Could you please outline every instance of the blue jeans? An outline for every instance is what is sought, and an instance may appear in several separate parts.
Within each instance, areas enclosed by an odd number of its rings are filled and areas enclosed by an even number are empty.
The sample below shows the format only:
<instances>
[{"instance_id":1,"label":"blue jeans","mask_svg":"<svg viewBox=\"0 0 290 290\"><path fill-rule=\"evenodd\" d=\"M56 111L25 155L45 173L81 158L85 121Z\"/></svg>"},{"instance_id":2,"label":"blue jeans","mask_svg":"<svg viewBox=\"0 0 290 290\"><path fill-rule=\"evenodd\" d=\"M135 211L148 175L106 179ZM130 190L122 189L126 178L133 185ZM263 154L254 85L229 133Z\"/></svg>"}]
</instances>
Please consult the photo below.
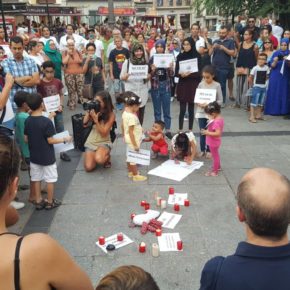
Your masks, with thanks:
<instances>
[{"instance_id":1,"label":"blue jeans","mask_svg":"<svg viewBox=\"0 0 290 290\"><path fill-rule=\"evenodd\" d=\"M171 93L170 89L169 92L166 87L168 82L164 81L163 82L159 82L159 86L158 89L152 89L151 92L152 99L153 103L154 115L155 121L159 121L162 120L161 117L161 111L163 111L163 116L165 124L165 129L169 130L171 126L170 106L171 104Z\"/></svg>"},{"instance_id":2,"label":"blue jeans","mask_svg":"<svg viewBox=\"0 0 290 290\"><path fill-rule=\"evenodd\" d=\"M226 87L228 75L229 75L230 69L222 69L215 67L216 72L216 76L219 83L220 83L223 96L223 103L227 102L226 101L226 97L227 87Z\"/></svg>"},{"instance_id":3,"label":"blue jeans","mask_svg":"<svg viewBox=\"0 0 290 290\"><path fill-rule=\"evenodd\" d=\"M64 127L63 116L62 112L56 112L56 116L54 118L55 128L57 133L60 133L64 131Z\"/></svg>"},{"instance_id":4,"label":"blue jeans","mask_svg":"<svg viewBox=\"0 0 290 290\"><path fill-rule=\"evenodd\" d=\"M206 144L206 136L201 134L200 135L200 148L201 152L209 152L209 148ZM208 120L207 118L198 118L199 130L200 128L200 130L205 128L207 124Z\"/></svg>"},{"instance_id":5,"label":"blue jeans","mask_svg":"<svg viewBox=\"0 0 290 290\"><path fill-rule=\"evenodd\" d=\"M260 106L260 107L264 106L265 97L266 93L266 88L254 87L253 87L252 91L251 102L250 106L255 107Z\"/></svg>"}]
</instances>

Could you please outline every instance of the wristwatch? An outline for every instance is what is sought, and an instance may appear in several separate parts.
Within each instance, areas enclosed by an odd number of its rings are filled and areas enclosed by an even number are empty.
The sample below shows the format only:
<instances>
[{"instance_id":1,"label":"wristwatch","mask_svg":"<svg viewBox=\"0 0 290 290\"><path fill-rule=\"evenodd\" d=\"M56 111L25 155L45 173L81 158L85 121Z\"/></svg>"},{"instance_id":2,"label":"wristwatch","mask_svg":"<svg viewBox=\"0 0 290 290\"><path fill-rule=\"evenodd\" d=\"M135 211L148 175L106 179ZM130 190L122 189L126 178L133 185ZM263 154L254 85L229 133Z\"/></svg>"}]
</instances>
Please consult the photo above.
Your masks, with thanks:
<instances>
[{"instance_id":1,"label":"wristwatch","mask_svg":"<svg viewBox=\"0 0 290 290\"><path fill-rule=\"evenodd\" d=\"M63 144L66 144L66 141L64 137L63 140Z\"/></svg>"}]
</instances>

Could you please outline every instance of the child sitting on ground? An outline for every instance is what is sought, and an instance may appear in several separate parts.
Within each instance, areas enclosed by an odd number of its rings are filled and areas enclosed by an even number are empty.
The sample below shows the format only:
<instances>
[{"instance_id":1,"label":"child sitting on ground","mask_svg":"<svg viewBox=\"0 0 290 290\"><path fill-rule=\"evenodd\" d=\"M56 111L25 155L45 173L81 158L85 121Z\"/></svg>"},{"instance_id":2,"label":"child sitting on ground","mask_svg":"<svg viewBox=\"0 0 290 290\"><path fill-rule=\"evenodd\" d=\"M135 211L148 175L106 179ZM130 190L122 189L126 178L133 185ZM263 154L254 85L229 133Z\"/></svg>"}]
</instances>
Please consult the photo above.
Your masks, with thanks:
<instances>
[{"instance_id":1,"label":"child sitting on ground","mask_svg":"<svg viewBox=\"0 0 290 290\"><path fill-rule=\"evenodd\" d=\"M127 145L128 149L132 149L136 151L139 151L142 138L143 134L143 130L140 124L139 119L137 115L138 110L141 103L141 98L132 92L128 92L123 93L122 97L117 98L119 103L122 100L125 104L125 108L122 117L122 130L125 142ZM136 163L131 163L127 162L128 173L128 177L133 178L133 181L144 181L148 178L139 174L138 169Z\"/></svg>"},{"instance_id":2,"label":"child sitting on ground","mask_svg":"<svg viewBox=\"0 0 290 290\"><path fill-rule=\"evenodd\" d=\"M158 158L158 153L159 153L163 156L167 156L168 154L168 145L165 140L164 134L163 132L165 127L165 123L162 121L155 121L152 127L152 130L147 132L148 136L142 141L147 142L153 141L153 143L151 147L152 152L153 150L152 159Z\"/></svg>"},{"instance_id":3,"label":"child sitting on ground","mask_svg":"<svg viewBox=\"0 0 290 290\"><path fill-rule=\"evenodd\" d=\"M32 93L27 97L26 102L32 112L30 116L26 119L24 133L26 142L28 142L30 155L30 171L31 181L35 195L35 201L34 203L37 210L45 209L49 210L58 206L62 203L54 198L54 184L57 180L58 176L57 171L55 155L53 144L66 143L72 140L72 136L57 139L52 136L56 134L52 121L48 118L41 115L44 108L41 95L36 93ZM41 196L41 182L43 179L47 185L47 199L43 200Z\"/></svg>"},{"instance_id":4,"label":"child sitting on ground","mask_svg":"<svg viewBox=\"0 0 290 290\"><path fill-rule=\"evenodd\" d=\"M171 159L175 159L175 163L179 163L179 161L183 161L187 163L189 165L191 164L196 154L196 139L193 133L191 132L181 132L173 136L171 143L172 148L171 149Z\"/></svg>"},{"instance_id":5,"label":"child sitting on ground","mask_svg":"<svg viewBox=\"0 0 290 290\"><path fill-rule=\"evenodd\" d=\"M250 86L253 86L250 107L250 116L249 121L252 123L257 123L257 120L265 120L262 114L262 109L264 105L266 93L267 81L270 71L269 67L266 65L267 61L267 55L264 53L260 53L258 57L257 65L251 69L249 78L249 82Z\"/></svg>"}]
</instances>

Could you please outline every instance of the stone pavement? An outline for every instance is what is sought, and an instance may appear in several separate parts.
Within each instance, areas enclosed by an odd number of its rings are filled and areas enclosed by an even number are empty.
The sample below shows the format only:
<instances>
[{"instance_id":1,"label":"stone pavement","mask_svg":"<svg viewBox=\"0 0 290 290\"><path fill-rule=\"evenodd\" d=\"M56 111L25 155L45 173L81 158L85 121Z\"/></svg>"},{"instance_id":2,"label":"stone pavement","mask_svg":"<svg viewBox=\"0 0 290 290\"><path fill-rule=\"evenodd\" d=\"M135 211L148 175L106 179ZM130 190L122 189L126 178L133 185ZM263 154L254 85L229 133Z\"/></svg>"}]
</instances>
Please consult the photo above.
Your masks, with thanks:
<instances>
[{"instance_id":1,"label":"stone pavement","mask_svg":"<svg viewBox=\"0 0 290 290\"><path fill-rule=\"evenodd\" d=\"M217 255L227 255L233 253L238 242L244 238L243 226L235 218L235 192L241 176L251 168L259 166L273 167L290 178L290 121L277 117L268 116L268 121L255 124L248 123L246 111L226 108L222 111L225 119L225 132L222 142L221 155L222 171L219 177L205 177L204 173L212 162L205 159L205 166L191 174L181 182L177 182L148 175L147 182L133 183L127 176L125 161L125 151L122 139L118 138L112 150L112 169L97 168L93 173L86 173L83 168L81 155L76 151L70 152L72 163L59 162L59 181L57 185L57 196L63 197L63 204L58 210L34 212L30 205L20 212L22 218L15 230L26 233L37 231L47 232L62 244L90 276L95 286L100 278L113 269L124 264L135 264L152 273L161 289L171 290L198 289L201 270L205 262L211 257ZM142 236L138 228L131 229L127 226L131 212L141 213L140 201L145 199L151 203L153 210L155 207L153 192L157 191L166 199L169 185L173 185L176 192L188 192L191 204L189 208L181 207L182 219L173 231L164 228L164 232L179 232L184 244L184 252L164 252L157 258L153 258L149 246L158 239L151 233ZM135 243L107 254L103 253L95 244L100 235L108 236L121 231L128 235ZM152 103L148 102L145 114L145 129L151 129L153 117ZM177 131L178 104L176 100L172 105L172 130ZM149 168L141 167L142 173L160 164L164 159L152 160ZM138 253L138 245L142 240L147 244L147 252L143 254ZM66 113L66 126L70 128L70 113ZM196 134L198 130L196 121L193 129ZM19 197L25 200L27 191ZM27 173L22 173L23 180L27 179ZM145 144L143 148L149 148L150 144ZM173 212L173 208L167 208L168 212ZM121 112L117 112L118 120Z\"/></svg>"}]
</instances>

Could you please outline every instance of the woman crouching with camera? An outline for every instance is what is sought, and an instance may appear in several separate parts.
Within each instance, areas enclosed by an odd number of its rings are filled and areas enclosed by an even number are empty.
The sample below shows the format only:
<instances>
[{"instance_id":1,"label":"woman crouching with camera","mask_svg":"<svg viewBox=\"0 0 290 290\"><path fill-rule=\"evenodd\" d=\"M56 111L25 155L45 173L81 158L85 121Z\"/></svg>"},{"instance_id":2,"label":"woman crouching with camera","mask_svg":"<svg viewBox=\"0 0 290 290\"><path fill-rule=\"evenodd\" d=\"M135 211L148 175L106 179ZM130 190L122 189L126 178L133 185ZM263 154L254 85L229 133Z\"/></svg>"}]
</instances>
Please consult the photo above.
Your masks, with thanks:
<instances>
[{"instance_id":1,"label":"woman crouching with camera","mask_svg":"<svg viewBox=\"0 0 290 290\"><path fill-rule=\"evenodd\" d=\"M83 120L84 127L86 127L93 123L92 129L85 143L84 163L84 167L87 172L93 171L98 164L102 165L106 168L111 168L110 154L112 143L110 137L110 131L115 121L115 115L113 111L113 107L111 98L110 94L106 91L102 91L97 94L93 102L88 103L89 110L87 110Z\"/></svg>"}]
</instances>

